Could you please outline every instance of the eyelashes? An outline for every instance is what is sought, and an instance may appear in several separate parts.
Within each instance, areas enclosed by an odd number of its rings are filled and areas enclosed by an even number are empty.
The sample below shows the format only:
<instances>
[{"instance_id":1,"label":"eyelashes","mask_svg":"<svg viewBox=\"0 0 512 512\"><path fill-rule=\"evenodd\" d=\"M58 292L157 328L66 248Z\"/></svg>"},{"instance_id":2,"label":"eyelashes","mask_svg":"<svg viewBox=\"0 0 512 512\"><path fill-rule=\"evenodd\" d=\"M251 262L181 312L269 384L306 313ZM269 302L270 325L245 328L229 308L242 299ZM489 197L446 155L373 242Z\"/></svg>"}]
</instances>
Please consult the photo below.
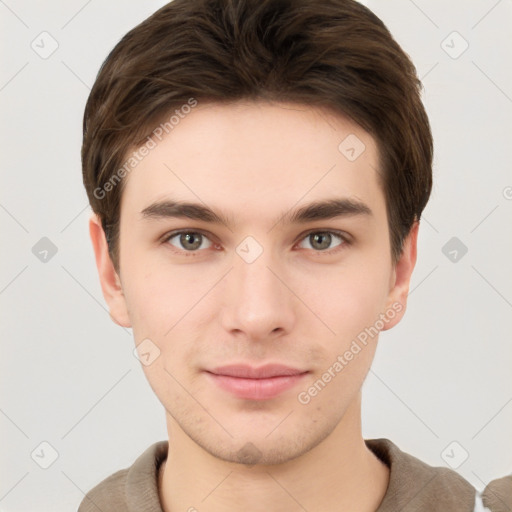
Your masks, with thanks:
<instances>
[{"instance_id":1,"label":"eyelashes","mask_svg":"<svg viewBox=\"0 0 512 512\"><path fill-rule=\"evenodd\" d=\"M162 243L168 245L174 253L188 257L197 257L207 249L217 245L211 240L209 235L201 230L187 230L183 229L169 233L162 238ZM342 250L348 245L350 245L350 240L347 234L343 232L335 230L326 230L316 229L303 234L295 245L308 240L311 247L305 249L319 255L325 254L330 255L334 254ZM325 245L326 240L329 247L336 239L340 241L335 247L315 249L310 241L315 234L315 236L313 244ZM207 247L203 247L203 243L205 239L210 243ZM172 243L176 238L178 246Z\"/></svg>"},{"instance_id":2,"label":"eyelashes","mask_svg":"<svg viewBox=\"0 0 512 512\"><path fill-rule=\"evenodd\" d=\"M209 237L201 231L183 230L179 230L181 231L176 231L169 234L164 238L163 242L169 244L174 247L170 242L174 238L179 236L179 242L182 243L185 239L188 243L195 238L189 237L187 239L186 235L194 235L197 240L197 235L199 235L201 242L204 237L209 241ZM188 251L182 248L181 251L190 253L191 252L200 252L198 251ZM179 251L181 249L175 248ZM213 242L210 241L212 246Z\"/></svg>"},{"instance_id":3,"label":"eyelashes","mask_svg":"<svg viewBox=\"0 0 512 512\"><path fill-rule=\"evenodd\" d=\"M315 250L314 252L322 253L327 252L325 253L331 254L337 250L336 248L342 247L347 242L347 238L338 231L332 231L328 230L324 231L315 231L311 231L304 236L301 240L302 241L310 239L314 235L320 235L322 241L326 236L329 238L326 238L329 242L332 241L333 237L342 240L338 245L334 246L334 249L321 249L317 251Z\"/></svg>"}]
</instances>

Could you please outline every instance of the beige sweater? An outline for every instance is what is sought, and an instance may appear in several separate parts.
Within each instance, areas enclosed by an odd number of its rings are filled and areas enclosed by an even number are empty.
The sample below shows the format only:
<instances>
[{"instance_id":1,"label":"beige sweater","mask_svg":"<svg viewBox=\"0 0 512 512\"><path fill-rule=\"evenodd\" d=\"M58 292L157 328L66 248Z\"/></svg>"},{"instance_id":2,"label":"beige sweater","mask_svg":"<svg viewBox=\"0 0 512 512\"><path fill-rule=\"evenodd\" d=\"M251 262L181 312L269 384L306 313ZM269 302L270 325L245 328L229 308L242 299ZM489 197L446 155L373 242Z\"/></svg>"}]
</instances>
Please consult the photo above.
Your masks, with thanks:
<instances>
[{"instance_id":1,"label":"beige sweater","mask_svg":"<svg viewBox=\"0 0 512 512\"><path fill-rule=\"evenodd\" d=\"M512 512L512 476L493 481L486 488L481 496L484 508L476 491L469 483L454 471L446 468L429 466L416 458L402 451L388 439L365 440L367 445L390 469L390 480L384 499L376 512L430 512L434 511L451 512L470 512L475 511ZM162 512L158 491L158 471L160 464L167 458L168 441L161 441L152 445L141 455L137 458L131 467L118 471L101 482L88 492L79 506L78 512L158 512Z\"/></svg>"}]
</instances>

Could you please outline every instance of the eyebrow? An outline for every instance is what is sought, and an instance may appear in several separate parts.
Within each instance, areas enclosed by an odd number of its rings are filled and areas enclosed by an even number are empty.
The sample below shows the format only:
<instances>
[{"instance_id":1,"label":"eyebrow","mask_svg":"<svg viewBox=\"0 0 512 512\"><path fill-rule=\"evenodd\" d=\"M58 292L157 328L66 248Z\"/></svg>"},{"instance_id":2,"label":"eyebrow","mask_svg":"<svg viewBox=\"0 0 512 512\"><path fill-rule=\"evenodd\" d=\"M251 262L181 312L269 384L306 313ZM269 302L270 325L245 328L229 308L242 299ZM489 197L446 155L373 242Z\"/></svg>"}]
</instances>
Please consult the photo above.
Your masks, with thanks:
<instances>
[{"instance_id":1,"label":"eyebrow","mask_svg":"<svg viewBox=\"0 0 512 512\"><path fill-rule=\"evenodd\" d=\"M334 218L358 215L371 216L373 214L370 208L362 202L346 198L334 198L320 201L316 201L296 209L285 212L277 219L275 223L281 222L293 224L301 224L313 221L333 219ZM185 218L215 224L222 224L228 227L234 225L233 218L221 212L216 212L203 204L184 201L164 200L153 203L141 211L142 219Z\"/></svg>"}]
</instances>

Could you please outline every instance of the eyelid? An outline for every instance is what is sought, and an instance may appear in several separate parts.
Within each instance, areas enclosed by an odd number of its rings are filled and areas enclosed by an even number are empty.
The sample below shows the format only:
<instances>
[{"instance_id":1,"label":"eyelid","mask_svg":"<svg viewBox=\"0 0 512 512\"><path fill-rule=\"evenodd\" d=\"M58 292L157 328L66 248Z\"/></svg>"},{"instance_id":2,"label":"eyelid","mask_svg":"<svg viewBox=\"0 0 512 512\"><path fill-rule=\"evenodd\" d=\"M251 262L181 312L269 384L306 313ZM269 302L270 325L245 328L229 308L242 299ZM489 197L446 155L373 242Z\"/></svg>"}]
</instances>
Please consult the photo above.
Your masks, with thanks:
<instances>
[{"instance_id":1,"label":"eyelid","mask_svg":"<svg viewBox=\"0 0 512 512\"><path fill-rule=\"evenodd\" d=\"M294 244L294 246L309 236L314 233L325 233L332 234L340 238L343 242L333 248L321 251L311 251L319 255L324 254L333 254L352 242L351 236L346 232L334 229L313 228L301 234ZM201 229L179 229L165 234L161 239L161 243L167 243L171 238L184 233L197 233L207 238L214 246L216 243L213 236L207 232ZM202 252L205 250L197 251L189 251L181 250L169 244L173 249L181 254L184 254L188 256L192 256Z\"/></svg>"},{"instance_id":2,"label":"eyelid","mask_svg":"<svg viewBox=\"0 0 512 512\"><path fill-rule=\"evenodd\" d=\"M160 240L163 244L168 242L172 238L184 233L200 234L209 240L213 245L218 244L215 241L215 237L209 233L200 229L179 229L165 234ZM203 251L187 251L181 250L181 251L177 248L169 244L175 250L182 253L191 254L197 254Z\"/></svg>"},{"instance_id":3,"label":"eyelid","mask_svg":"<svg viewBox=\"0 0 512 512\"><path fill-rule=\"evenodd\" d=\"M161 237L161 241L164 242L168 241L171 238L177 235L185 233L198 233L210 239L210 234L205 231L201 229L196 228L190 229L182 229L175 230L167 233Z\"/></svg>"},{"instance_id":4,"label":"eyelid","mask_svg":"<svg viewBox=\"0 0 512 512\"><path fill-rule=\"evenodd\" d=\"M305 239L312 234L317 233L330 234L335 236L341 239L341 243L333 248L324 250L317 251L313 250L309 250L312 254L316 255L329 254L335 254L344 249L346 245L350 245L352 242L352 237L346 232L334 229L322 229L314 228L300 235L300 237L295 244L297 244Z\"/></svg>"},{"instance_id":5,"label":"eyelid","mask_svg":"<svg viewBox=\"0 0 512 512\"><path fill-rule=\"evenodd\" d=\"M347 232L330 228L325 229L319 228L314 228L300 235L300 238L297 240L301 240L313 233L326 233L333 234L339 237L345 241L345 242L350 243L352 238Z\"/></svg>"}]
</instances>

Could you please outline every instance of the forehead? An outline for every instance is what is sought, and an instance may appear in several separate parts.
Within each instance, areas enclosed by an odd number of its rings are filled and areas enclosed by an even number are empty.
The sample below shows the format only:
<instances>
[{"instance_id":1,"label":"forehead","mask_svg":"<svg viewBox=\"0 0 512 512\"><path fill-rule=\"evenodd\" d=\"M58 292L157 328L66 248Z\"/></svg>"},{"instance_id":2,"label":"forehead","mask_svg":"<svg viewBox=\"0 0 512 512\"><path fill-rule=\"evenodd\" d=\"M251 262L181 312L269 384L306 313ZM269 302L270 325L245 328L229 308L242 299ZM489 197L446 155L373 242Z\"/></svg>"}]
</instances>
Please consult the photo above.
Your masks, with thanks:
<instances>
[{"instance_id":1,"label":"forehead","mask_svg":"<svg viewBox=\"0 0 512 512\"><path fill-rule=\"evenodd\" d=\"M189 113L174 120L172 127L158 137L152 136L152 147L127 176L120 209L140 212L153 202L164 200L170 196L175 199L201 202L214 209L218 207L229 214L233 212L241 219L255 217L263 220L266 215L274 219L276 212L308 202L336 196L372 204L373 212L386 207L378 177L379 159L375 140L359 126L340 115L306 106L282 103L240 102L231 104L199 104Z\"/></svg>"}]
</instances>

